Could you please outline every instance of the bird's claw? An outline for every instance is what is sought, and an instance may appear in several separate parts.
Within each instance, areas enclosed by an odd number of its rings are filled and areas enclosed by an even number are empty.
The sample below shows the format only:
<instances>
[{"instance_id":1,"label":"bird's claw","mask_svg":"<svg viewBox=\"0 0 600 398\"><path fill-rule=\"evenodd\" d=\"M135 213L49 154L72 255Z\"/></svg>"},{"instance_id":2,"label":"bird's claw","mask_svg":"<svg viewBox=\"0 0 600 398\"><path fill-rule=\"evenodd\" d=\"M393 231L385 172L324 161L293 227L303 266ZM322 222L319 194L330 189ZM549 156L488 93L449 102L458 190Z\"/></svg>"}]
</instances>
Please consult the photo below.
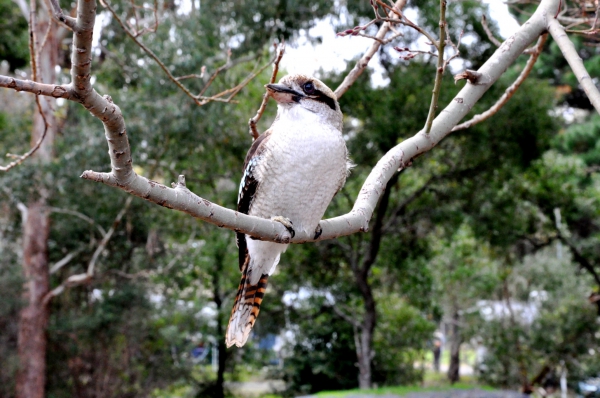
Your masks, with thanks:
<instances>
[{"instance_id":1,"label":"bird's claw","mask_svg":"<svg viewBox=\"0 0 600 398\"><path fill-rule=\"evenodd\" d=\"M289 232L290 232L291 238L294 238L295 234L295 230L294 230L292 221L289 219L285 217L281 216L275 216L271 218L271 220L279 222L284 225Z\"/></svg>"},{"instance_id":2,"label":"bird's claw","mask_svg":"<svg viewBox=\"0 0 600 398\"><path fill-rule=\"evenodd\" d=\"M315 240L319 238L321 236L322 232L322 228L319 223L315 229L315 233L314 238Z\"/></svg>"}]
</instances>

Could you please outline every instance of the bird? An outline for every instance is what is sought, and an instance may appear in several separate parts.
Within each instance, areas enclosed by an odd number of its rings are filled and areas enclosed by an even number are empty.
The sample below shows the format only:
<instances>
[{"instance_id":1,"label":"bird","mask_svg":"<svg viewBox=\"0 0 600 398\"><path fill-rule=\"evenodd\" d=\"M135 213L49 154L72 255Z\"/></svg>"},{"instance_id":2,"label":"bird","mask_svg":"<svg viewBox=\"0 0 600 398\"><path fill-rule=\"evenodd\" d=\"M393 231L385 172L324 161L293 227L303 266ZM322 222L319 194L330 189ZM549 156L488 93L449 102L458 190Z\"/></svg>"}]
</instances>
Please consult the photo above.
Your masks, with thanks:
<instances>
[{"instance_id":1,"label":"bird","mask_svg":"<svg viewBox=\"0 0 600 398\"><path fill-rule=\"evenodd\" d=\"M277 115L270 128L254 140L246 156L238 198L238 212L280 222L289 230L292 237L300 231L318 238L322 232L319 223L333 197L343 186L352 166L342 132L343 116L335 93L317 78L301 74L293 74L282 77L278 83L265 85L268 95L277 102ZM241 347L246 343L258 315L265 292L269 276L273 274L280 260L280 255L287 249L288 244L262 241L238 231L236 238L239 254L239 265L242 275L226 332L226 345Z\"/></svg>"}]
</instances>

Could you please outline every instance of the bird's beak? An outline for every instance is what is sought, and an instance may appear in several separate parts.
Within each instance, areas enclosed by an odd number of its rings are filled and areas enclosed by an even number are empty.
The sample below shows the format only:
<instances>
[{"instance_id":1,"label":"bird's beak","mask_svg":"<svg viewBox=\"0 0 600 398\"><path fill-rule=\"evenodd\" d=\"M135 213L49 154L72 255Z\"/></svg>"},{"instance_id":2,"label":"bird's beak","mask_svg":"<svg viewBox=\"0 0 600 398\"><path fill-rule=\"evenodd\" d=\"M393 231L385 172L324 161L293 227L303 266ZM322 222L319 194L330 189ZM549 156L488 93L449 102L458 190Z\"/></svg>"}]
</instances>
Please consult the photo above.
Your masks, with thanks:
<instances>
[{"instance_id":1,"label":"bird's beak","mask_svg":"<svg viewBox=\"0 0 600 398\"><path fill-rule=\"evenodd\" d=\"M286 86L279 84L268 84L264 87L266 87L270 96L274 98L278 103L286 103L299 102L305 95L292 89Z\"/></svg>"}]
</instances>

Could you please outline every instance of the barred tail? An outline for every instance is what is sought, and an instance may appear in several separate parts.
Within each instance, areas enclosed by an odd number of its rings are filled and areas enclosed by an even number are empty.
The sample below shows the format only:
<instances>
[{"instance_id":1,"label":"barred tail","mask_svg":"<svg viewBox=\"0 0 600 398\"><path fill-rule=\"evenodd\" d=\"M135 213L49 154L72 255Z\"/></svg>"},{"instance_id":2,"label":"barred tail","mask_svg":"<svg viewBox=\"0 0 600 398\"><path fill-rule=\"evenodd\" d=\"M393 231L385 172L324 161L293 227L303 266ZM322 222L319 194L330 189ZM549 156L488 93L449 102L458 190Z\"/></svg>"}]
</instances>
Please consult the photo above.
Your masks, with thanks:
<instances>
[{"instance_id":1,"label":"barred tail","mask_svg":"<svg viewBox=\"0 0 600 398\"><path fill-rule=\"evenodd\" d=\"M247 254L243 265L242 276L227 329L226 334L226 346L230 347L235 344L238 347L242 347L246 342L260 310L260 306L262 302L267 285L268 278L269 274L262 274L257 284L253 285L250 283L251 279L252 270L249 266L250 260L250 256Z\"/></svg>"}]
</instances>

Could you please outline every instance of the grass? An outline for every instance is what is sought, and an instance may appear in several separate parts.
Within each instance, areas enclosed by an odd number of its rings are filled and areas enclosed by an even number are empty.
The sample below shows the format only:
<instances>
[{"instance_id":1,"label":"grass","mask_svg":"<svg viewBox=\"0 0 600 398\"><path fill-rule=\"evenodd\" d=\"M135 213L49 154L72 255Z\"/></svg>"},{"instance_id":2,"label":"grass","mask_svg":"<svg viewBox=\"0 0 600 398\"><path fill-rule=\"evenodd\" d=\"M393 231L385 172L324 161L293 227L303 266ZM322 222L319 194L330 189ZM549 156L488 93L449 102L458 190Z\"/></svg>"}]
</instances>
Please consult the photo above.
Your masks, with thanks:
<instances>
[{"instance_id":1,"label":"grass","mask_svg":"<svg viewBox=\"0 0 600 398\"><path fill-rule=\"evenodd\" d=\"M493 388L485 386L478 386L467 383L456 383L451 386L433 386L429 387L417 386L408 386L384 387L375 389L363 390L356 389L343 391L323 391L316 394L317 397L324 398L342 398L349 395L370 394L381 395L386 394L405 395L409 393L420 392L435 391L464 390L476 388L484 390L493 390Z\"/></svg>"},{"instance_id":2,"label":"grass","mask_svg":"<svg viewBox=\"0 0 600 398\"><path fill-rule=\"evenodd\" d=\"M434 391L463 390L473 389L488 390L494 390L494 388L487 386L478 384L473 376L461 376L461 381L452 385L448 381L445 373L437 373L427 369L422 385L386 387L364 390L357 389L341 391L321 391L315 395L320 398L342 398L350 395L371 394L375 395L392 394L403 396L410 393Z\"/></svg>"}]
</instances>

